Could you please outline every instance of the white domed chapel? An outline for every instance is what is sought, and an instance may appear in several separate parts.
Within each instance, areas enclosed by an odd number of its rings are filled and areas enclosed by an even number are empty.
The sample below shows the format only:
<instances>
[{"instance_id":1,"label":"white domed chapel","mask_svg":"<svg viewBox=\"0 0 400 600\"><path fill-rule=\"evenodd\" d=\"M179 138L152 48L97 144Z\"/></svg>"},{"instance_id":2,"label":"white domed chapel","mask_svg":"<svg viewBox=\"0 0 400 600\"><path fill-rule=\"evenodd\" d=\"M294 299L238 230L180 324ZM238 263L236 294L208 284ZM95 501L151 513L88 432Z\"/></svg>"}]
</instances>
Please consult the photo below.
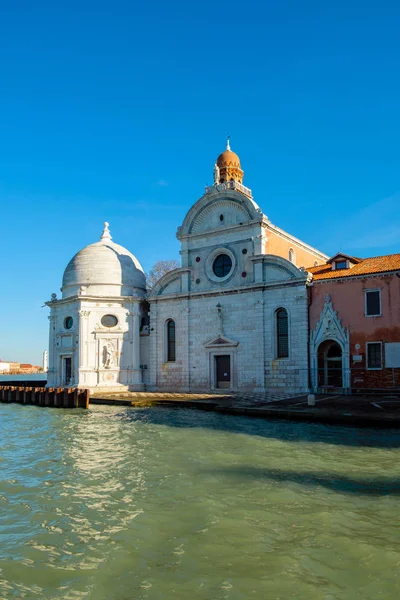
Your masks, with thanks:
<instances>
[{"instance_id":1,"label":"white domed chapel","mask_svg":"<svg viewBox=\"0 0 400 600\"><path fill-rule=\"evenodd\" d=\"M62 283L62 299L56 299L53 294L52 301L47 303L51 310L50 318L50 330L48 387L65 385L86 388L128 389L143 390L140 356L140 326L143 310L141 303L146 293L145 275L139 261L126 249L112 241L108 223L105 223L100 240L83 248L69 262L65 270Z\"/></svg>"}]
</instances>

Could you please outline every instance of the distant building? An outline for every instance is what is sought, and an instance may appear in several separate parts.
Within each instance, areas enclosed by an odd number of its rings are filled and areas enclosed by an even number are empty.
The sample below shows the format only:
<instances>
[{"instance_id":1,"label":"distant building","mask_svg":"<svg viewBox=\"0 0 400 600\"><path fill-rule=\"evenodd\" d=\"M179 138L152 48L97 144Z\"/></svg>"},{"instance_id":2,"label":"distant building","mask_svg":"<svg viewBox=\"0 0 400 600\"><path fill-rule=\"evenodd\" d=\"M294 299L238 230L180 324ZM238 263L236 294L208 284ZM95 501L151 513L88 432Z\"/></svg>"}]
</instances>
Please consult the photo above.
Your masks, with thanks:
<instances>
[{"instance_id":1,"label":"distant building","mask_svg":"<svg viewBox=\"0 0 400 600\"><path fill-rule=\"evenodd\" d=\"M400 387L400 254L396 254L362 259L339 253L322 265L308 268L313 276L310 286L310 364L312 387L315 391L333 388L342 389L386 389Z\"/></svg>"},{"instance_id":2,"label":"distant building","mask_svg":"<svg viewBox=\"0 0 400 600\"><path fill-rule=\"evenodd\" d=\"M6 362L4 362L0 361L0 373L6 373L10 372L10 363Z\"/></svg>"}]
</instances>

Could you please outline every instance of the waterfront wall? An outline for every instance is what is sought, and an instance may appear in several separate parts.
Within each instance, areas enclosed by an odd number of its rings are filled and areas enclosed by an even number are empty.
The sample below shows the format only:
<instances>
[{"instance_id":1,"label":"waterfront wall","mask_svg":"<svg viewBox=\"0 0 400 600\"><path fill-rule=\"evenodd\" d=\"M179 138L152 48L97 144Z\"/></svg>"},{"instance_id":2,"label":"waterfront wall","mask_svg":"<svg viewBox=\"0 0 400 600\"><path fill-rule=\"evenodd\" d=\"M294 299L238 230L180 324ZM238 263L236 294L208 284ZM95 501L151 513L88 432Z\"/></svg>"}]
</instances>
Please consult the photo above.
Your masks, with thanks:
<instances>
[{"instance_id":1,"label":"waterfront wall","mask_svg":"<svg viewBox=\"0 0 400 600\"><path fill-rule=\"evenodd\" d=\"M13 403L28 404L48 407L71 408L83 408L87 409L89 406L89 391L80 389L62 388L26 387L18 386L0 386L0 402L6 403L15 402Z\"/></svg>"}]
</instances>

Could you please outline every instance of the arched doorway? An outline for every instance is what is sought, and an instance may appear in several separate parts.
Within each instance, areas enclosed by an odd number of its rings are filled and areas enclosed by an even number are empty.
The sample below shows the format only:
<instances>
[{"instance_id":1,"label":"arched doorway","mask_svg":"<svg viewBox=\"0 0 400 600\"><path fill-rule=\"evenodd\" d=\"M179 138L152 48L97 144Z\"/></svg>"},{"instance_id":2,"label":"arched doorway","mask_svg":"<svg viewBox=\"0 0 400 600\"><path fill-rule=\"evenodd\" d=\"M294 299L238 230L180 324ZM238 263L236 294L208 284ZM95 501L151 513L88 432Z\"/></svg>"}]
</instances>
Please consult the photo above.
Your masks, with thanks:
<instances>
[{"instance_id":1,"label":"arched doorway","mask_svg":"<svg viewBox=\"0 0 400 600\"><path fill-rule=\"evenodd\" d=\"M341 388L343 387L343 365L342 348L335 340L326 340L319 345L318 352L318 387Z\"/></svg>"}]
</instances>

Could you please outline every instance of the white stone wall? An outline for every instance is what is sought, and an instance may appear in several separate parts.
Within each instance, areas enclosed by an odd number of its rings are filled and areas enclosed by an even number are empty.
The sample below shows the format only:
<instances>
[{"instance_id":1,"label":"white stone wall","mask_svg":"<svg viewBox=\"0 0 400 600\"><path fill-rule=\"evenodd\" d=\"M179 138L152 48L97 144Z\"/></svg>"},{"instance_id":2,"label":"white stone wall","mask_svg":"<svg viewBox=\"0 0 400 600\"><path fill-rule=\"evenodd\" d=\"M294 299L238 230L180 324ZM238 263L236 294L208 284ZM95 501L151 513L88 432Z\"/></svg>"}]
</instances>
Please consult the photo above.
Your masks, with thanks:
<instances>
[{"instance_id":1,"label":"white stone wall","mask_svg":"<svg viewBox=\"0 0 400 600\"><path fill-rule=\"evenodd\" d=\"M308 392L308 305L307 290L304 284L293 286L283 286L271 290L267 289L264 293L264 307L265 329L264 339L265 343L265 385L268 390L303 392ZM276 310L281 307L287 310L289 318L289 358L277 358L276 327Z\"/></svg>"},{"instance_id":2,"label":"white stone wall","mask_svg":"<svg viewBox=\"0 0 400 600\"><path fill-rule=\"evenodd\" d=\"M93 389L141 389L142 383L139 330L140 322L140 308L139 299L106 299L81 297L73 299L51 302L49 353L48 388L67 385ZM72 357L72 377L69 383L63 378L63 359L67 357ZM102 316L107 314L115 316L119 321L115 327L104 327L101 323ZM66 329L64 320L68 317L72 317L74 323L70 329Z\"/></svg>"},{"instance_id":3,"label":"white stone wall","mask_svg":"<svg viewBox=\"0 0 400 600\"><path fill-rule=\"evenodd\" d=\"M247 392L267 390L294 391L308 391L307 354L307 295L304 283L287 286L268 287L262 290L251 290L241 293L185 298L171 298L152 303L151 309L150 364L151 372L150 381L151 389L185 391L209 391L213 388L212 376L213 362L215 353L232 354L232 389ZM275 310L280 307L287 308L289 315L289 343L290 353L288 359L276 359L276 347ZM176 324L176 361L172 363L166 362L165 345L165 322L172 317ZM222 334L219 330L216 304L221 304L223 325ZM221 348L211 342L222 337L229 343Z\"/></svg>"}]
</instances>

